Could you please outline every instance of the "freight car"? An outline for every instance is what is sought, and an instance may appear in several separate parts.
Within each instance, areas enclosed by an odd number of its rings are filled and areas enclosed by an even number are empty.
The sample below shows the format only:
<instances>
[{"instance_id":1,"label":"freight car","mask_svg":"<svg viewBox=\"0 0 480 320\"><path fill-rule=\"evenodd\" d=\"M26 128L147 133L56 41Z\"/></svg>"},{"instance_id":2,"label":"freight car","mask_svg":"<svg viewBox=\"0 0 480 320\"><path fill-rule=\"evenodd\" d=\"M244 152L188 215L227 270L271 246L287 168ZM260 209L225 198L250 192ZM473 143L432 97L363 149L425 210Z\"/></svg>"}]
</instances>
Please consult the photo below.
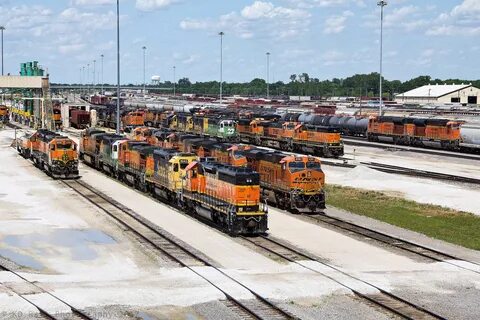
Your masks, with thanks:
<instances>
[{"instance_id":1,"label":"freight car","mask_svg":"<svg viewBox=\"0 0 480 320\"><path fill-rule=\"evenodd\" d=\"M90 112L84 110L74 109L70 111L70 122L72 126L73 127L79 129L84 129L90 126Z\"/></svg>"},{"instance_id":2,"label":"freight car","mask_svg":"<svg viewBox=\"0 0 480 320\"><path fill-rule=\"evenodd\" d=\"M427 145L441 147L442 149L457 150L460 148L460 128L461 122L444 119L431 119L413 118L393 117L378 116L369 118L368 131L368 141L383 141L392 142L396 144L402 144L416 146L423 146Z\"/></svg>"},{"instance_id":3,"label":"freight car","mask_svg":"<svg viewBox=\"0 0 480 320\"><path fill-rule=\"evenodd\" d=\"M480 126L476 125L468 124L463 124L460 128L460 135L461 137L460 148L465 151L472 152L480 152Z\"/></svg>"},{"instance_id":4,"label":"freight car","mask_svg":"<svg viewBox=\"0 0 480 320\"><path fill-rule=\"evenodd\" d=\"M76 178L79 176L78 165L78 155L76 143L67 137L58 134L41 128L32 135L28 135L21 138L17 141L17 150L23 157L31 159L36 166L54 178Z\"/></svg>"}]
</instances>

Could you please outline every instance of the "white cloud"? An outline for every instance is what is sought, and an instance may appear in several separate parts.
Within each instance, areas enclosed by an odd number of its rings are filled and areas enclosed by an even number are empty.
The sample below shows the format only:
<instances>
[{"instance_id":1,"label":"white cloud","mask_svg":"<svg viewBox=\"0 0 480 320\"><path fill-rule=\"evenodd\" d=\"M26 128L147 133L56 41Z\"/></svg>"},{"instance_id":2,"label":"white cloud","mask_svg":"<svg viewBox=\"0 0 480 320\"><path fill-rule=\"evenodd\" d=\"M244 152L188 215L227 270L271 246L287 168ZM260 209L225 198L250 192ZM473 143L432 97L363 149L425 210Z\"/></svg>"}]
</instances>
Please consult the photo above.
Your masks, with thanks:
<instances>
[{"instance_id":1,"label":"white cloud","mask_svg":"<svg viewBox=\"0 0 480 320\"><path fill-rule=\"evenodd\" d=\"M366 5L364 0L289 0L289 2L293 5L297 6L299 8L306 8L323 7L327 7L346 6L355 5L361 7L365 7Z\"/></svg>"},{"instance_id":2,"label":"white cloud","mask_svg":"<svg viewBox=\"0 0 480 320\"><path fill-rule=\"evenodd\" d=\"M326 34L336 34L342 32L345 28L345 24L346 22L348 17L353 16L353 13L350 11L345 11L342 15L332 16L326 19L323 32Z\"/></svg>"},{"instance_id":3,"label":"white cloud","mask_svg":"<svg viewBox=\"0 0 480 320\"><path fill-rule=\"evenodd\" d=\"M145 11L152 11L157 10L164 9L178 2L178 0L136 0L136 7L138 10Z\"/></svg>"},{"instance_id":4,"label":"white cloud","mask_svg":"<svg viewBox=\"0 0 480 320\"><path fill-rule=\"evenodd\" d=\"M186 65L192 64L197 61L198 61L198 60L200 56L198 55L192 54L194 55L191 55L184 59L182 61L183 64L188 64Z\"/></svg>"},{"instance_id":5,"label":"white cloud","mask_svg":"<svg viewBox=\"0 0 480 320\"><path fill-rule=\"evenodd\" d=\"M322 61L325 66L329 66L337 64L344 63L346 59L346 55L343 53L336 50L331 50L322 54L321 57Z\"/></svg>"},{"instance_id":6,"label":"white cloud","mask_svg":"<svg viewBox=\"0 0 480 320\"><path fill-rule=\"evenodd\" d=\"M79 43L75 43L77 44L72 44L60 45L58 48L60 53L64 54L68 54L78 52L85 48L85 44Z\"/></svg>"},{"instance_id":7,"label":"white cloud","mask_svg":"<svg viewBox=\"0 0 480 320\"><path fill-rule=\"evenodd\" d=\"M104 5L115 4L116 2L116 0L72 0L71 2L73 6L91 6Z\"/></svg>"},{"instance_id":8,"label":"white cloud","mask_svg":"<svg viewBox=\"0 0 480 320\"><path fill-rule=\"evenodd\" d=\"M478 17L480 14L480 1L476 0L464 0L461 4L456 6L449 12L440 14L434 21L432 25L426 32L427 35L436 36L452 36L456 35L461 36L476 36L480 35L480 26L478 22Z\"/></svg>"},{"instance_id":9,"label":"white cloud","mask_svg":"<svg viewBox=\"0 0 480 320\"><path fill-rule=\"evenodd\" d=\"M252 38L256 36L267 36L277 38L288 38L293 37L302 32L307 31L310 23L311 14L306 10L276 6L270 2L259 1L255 1L252 5L246 6L239 12L234 11L220 16L218 19L206 18L208 19L193 19L187 18L180 22L180 27L185 30L208 30L211 32L217 32L222 30L228 34L233 34L241 38Z\"/></svg>"},{"instance_id":10,"label":"white cloud","mask_svg":"<svg viewBox=\"0 0 480 320\"><path fill-rule=\"evenodd\" d=\"M476 0L464 0L463 3L455 7L454 8L451 13L454 16L466 16L477 17L480 13L480 1Z\"/></svg>"}]
</instances>

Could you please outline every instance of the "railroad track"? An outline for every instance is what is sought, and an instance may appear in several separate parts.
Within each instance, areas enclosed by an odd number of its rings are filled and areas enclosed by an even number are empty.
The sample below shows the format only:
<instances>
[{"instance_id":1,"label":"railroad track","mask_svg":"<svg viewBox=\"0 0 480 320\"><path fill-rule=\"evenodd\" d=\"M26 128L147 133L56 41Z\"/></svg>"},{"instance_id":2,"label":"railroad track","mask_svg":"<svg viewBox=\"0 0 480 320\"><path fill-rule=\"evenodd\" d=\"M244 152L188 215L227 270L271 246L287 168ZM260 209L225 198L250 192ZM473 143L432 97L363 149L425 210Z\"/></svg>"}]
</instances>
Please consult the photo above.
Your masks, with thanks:
<instances>
[{"instance_id":1,"label":"railroad track","mask_svg":"<svg viewBox=\"0 0 480 320\"><path fill-rule=\"evenodd\" d=\"M372 147L382 149L404 151L442 156L472 160L480 160L480 156L479 155L463 152L459 152L436 149L426 147L422 148L415 147L374 142L366 140L366 138L356 137L345 137L345 135L342 139L346 145Z\"/></svg>"},{"instance_id":2,"label":"railroad track","mask_svg":"<svg viewBox=\"0 0 480 320\"><path fill-rule=\"evenodd\" d=\"M16 283L9 285L5 282L2 285L36 309L37 309L40 315L43 319L54 320L93 320L95 319L79 309L78 309L52 293L44 289L35 282L30 281L26 278L7 266L0 260L0 271L7 272L13 275L22 281L21 289L16 289L15 287ZM44 302L37 302L31 297L35 294L43 294L46 296L41 300ZM63 310L70 310L67 312L51 311L53 305L55 305L57 310L61 305Z\"/></svg>"},{"instance_id":3,"label":"railroad track","mask_svg":"<svg viewBox=\"0 0 480 320\"><path fill-rule=\"evenodd\" d=\"M262 236L255 238L242 237L242 239L269 253L277 256L288 262L297 264L308 270L321 275L335 282L341 286L351 291L357 296L406 319L416 320L418 319L427 320L440 319L444 320L446 318L414 303L410 302L379 287L369 282L362 280L355 276L351 275L336 267L326 263L322 262L317 258L296 248L266 236ZM303 263L313 261L318 263L318 267L311 264Z\"/></svg>"},{"instance_id":4,"label":"railroad track","mask_svg":"<svg viewBox=\"0 0 480 320\"><path fill-rule=\"evenodd\" d=\"M411 176L421 177L438 180L453 181L472 184L480 184L480 179L453 175L435 172L416 169L409 168L398 166L379 163L373 162L361 162L361 164L373 169L384 172L389 173L399 174Z\"/></svg>"},{"instance_id":5,"label":"railroad track","mask_svg":"<svg viewBox=\"0 0 480 320\"><path fill-rule=\"evenodd\" d=\"M151 245L180 266L187 268L192 272L207 282L225 295L227 300L223 301L224 305L232 312L236 314L242 319L297 319L295 316L276 305L253 290L249 288L214 265L208 258L197 252L195 250L141 216L84 182L79 180L61 180L62 183L72 189L81 196L131 231L136 235ZM210 267L223 277L237 285L244 290L248 291L255 299L241 300L234 297L211 280L198 269L198 267Z\"/></svg>"},{"instance_id":6,"label":"railroad track","mask_svg":"<svg viewBox=\"0 0 480 320\"><path fill-rule=\"evenodd\" d=\"M334 227L350 233L382 243L394 248L418 255L434 262L441 262L449 264L465 270L480 274L480 264L473 262L464 260L449 254L421 245L365 227L346 221L342 219L327 215L302 215L307 219L322 224Z\"/></svg>"},{"instance_id":7,"label":"railroad track","mask_svg":"<svg viewBox=\"0 0 480 320\"><path fill-rule=\"evenodd\" d=\"M452 181L471 184L480 185L480 179L441 173L430 171L416 169L392 165L379 163L375 162L360 162L360 164L369 168L375 170L387 173L418 177L437 180L448 181ZM343 162L338 162L327 160L322 160L323 165L347 168L355 168L359 165L348 163L348 159L343 159Z\"/></svg>"}]
</instances>

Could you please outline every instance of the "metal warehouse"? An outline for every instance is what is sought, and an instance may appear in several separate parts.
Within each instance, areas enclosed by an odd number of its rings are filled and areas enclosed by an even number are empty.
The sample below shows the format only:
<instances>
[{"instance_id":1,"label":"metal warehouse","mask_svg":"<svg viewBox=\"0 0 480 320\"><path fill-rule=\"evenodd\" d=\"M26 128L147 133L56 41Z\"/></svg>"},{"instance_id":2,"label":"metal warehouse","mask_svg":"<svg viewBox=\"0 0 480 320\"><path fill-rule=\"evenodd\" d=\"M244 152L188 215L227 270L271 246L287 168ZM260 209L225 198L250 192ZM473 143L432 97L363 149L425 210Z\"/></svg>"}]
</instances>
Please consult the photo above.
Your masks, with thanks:
<instances>
[{"instance_id":1,"label":"metal warehouse","mask_svg":"<svg viewBox=\"0 0 480 320\"><path fill-rule=\"evenodd\" d=\"M429 103L450 103L473 104L477 104L480 99L480 89L474 87L470 84L466 85L462 84L460 85L426 85L401 94L396 95L395 101L399 103L418 103L422 104Z\"/></svg>"}]
</instances>

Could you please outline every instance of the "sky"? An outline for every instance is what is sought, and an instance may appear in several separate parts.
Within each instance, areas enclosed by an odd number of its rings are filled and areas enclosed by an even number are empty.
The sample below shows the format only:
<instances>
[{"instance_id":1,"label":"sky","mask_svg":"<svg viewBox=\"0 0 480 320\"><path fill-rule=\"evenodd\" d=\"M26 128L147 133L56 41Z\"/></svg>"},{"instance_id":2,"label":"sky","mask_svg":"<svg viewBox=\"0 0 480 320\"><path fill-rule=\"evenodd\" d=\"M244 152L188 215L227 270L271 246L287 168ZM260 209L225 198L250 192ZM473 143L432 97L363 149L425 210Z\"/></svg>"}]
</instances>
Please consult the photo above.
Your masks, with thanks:
<instances>
[{"instance_id":1,"label":"sky","mask_svg":"<svg viewBox=\"0 0 480 320\"><path fill-rule=\"evenodd\" d=\"M312 77L321 79L344 78L357 73L379 72L380 10L376 0L274 0L266 1L244 0L120 0L121 48L121 83L143 83L143 45L146 49L146 77L148 83L152 76L160 76L162 80L173 81L173 66L176 66L176 79L187 77L192 81L218 80L220 76L220 31L224 31L223 42L223 80L229 82L243 82L266 77L267 62L266 53L270 52L270 81L288 81L290 75L306 72ZM4 37L5 73L18 74L21 62L37 60L48 70L52 82L73 83L93 81L93 60L96 60L95 71L96 83L101 80L101 55L104 55L104 82L116 83L116 0L0 0L0 25L5 26ZM430 75L434 78L480 79L480 0L390 0L384 10L384 74L387 79L407 80L420 75Z\"/></svg>"}]
</instances>

